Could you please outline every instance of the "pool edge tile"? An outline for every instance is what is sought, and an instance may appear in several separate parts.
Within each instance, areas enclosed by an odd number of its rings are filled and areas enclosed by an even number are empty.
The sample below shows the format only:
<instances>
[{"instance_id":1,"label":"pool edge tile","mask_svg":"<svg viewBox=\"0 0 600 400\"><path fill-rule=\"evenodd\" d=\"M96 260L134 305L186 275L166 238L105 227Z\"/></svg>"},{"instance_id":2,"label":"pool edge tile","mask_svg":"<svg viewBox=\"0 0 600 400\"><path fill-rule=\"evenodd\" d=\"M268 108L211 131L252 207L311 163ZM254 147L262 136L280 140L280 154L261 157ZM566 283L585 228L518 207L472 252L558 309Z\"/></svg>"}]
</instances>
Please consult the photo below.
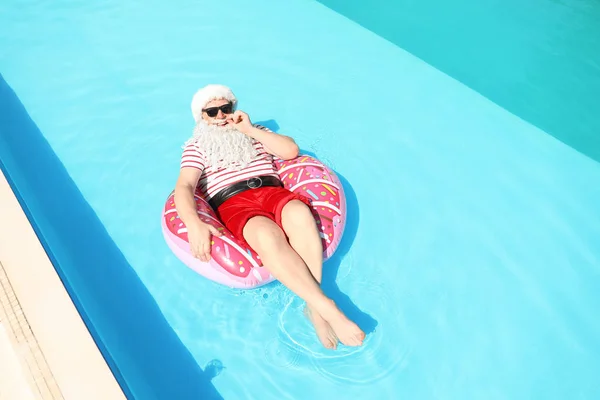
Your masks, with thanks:
<instances>
[{"instance_id":1,"label":"pool edge tile","mask_svg":"<svg viewBox=\"0 0 600 400\"><path fill-rule=\"evenodd\" d=\"M38 399L94 399L109 400L126 399L124 394L82 320L2 172L0 170L0 218L3 222L0 229L0 323L12 345L13 352L19 361L24 376L28 376L29 389ZM47 314L49 309L53 310L50 319Z\"/></svg>"}]
</instances>

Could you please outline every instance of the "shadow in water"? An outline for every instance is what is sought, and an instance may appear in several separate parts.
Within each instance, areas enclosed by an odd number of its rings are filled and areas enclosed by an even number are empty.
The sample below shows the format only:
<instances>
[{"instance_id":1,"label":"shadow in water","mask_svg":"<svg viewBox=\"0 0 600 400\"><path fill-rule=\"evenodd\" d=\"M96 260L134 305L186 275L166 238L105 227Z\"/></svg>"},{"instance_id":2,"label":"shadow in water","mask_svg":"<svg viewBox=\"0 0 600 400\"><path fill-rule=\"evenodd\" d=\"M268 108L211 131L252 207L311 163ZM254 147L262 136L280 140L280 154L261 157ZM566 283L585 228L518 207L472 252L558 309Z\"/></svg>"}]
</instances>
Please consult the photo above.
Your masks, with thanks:
<instances>
[{"instance_id":1,"label":"shadow in water","mask_svg":"<svg viewBox=\"0 0 600 400\"><path fill-rule=\"evenodd\" d=\"M333 299L342 311L351 319L357 323L366 334L372 333L375 329L378 323L373 317L359 309L352 301L349 297L340 290L336 282L336 278L341 264L344 257L351 248L357 233L359 225L360 214L360 210L356 194L348 180L338 172L334 171L340 180L344 189L347 205L347 211L346 224L342 240L338 248L331 258L324 263L322 286L323 290L329 297ZM279 125L275 120L271 119L257 122L256 123L266 127L277 133L279 130ZM310 151L300 149L301 154L305 154L317 159L319 159L318 155Z\"/></svg>"},{"instance_id":2,"label":"shadow in water","mask_svg":"<svg viewBox=\"0 0 600 400\"><path fill-rule=\"evenodd\" d=\"M278 132L279 130L279 126L277 122L275 120L271 119L269 120L267 120L255 122L254 123L261 125L275 132Z\"/></svg>"},{"instance_id":3,"label":"shadow in water","mask_svg":"<svg viewBox=\"0 0 600 400\"><path fill-rule=\"evenodd\" d=\"M62 164L14 92L0 74L0 166L10 183L60 277L112 371L129 399L222 399L210 380L224 368L219 360L213 360L207 371L203 371L168 323L153 298L111 238L92 208L86 201Z\"/></svg>"}]
</instances>

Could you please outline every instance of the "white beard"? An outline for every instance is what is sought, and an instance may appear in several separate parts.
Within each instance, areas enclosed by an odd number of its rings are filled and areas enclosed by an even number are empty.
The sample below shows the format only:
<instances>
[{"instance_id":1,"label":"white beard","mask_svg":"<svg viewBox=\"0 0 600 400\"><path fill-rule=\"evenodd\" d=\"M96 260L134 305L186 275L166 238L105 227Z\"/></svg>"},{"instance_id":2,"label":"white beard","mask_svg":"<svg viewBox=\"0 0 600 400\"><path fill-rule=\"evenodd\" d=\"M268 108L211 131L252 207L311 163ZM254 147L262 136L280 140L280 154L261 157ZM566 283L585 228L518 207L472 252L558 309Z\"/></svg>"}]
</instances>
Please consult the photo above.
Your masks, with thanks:
<instances>
[{"instance_id":1,"label":"white beard","mask_svg":"<svg viewBox=\"0 0 600 400\"><path fill-rule=\"evenodd\" d=\"M254 139L238 131L234 128L229 126L224 126L208 125L204 120L198 122L193 131L193 136L186 143L186 145L193 143L203 155L207 163L207 167L211 167L215 169L226 168L231 168L235 170L241 170L254 160L258 153L253 144Z\"/></svg>"}]
</instances>

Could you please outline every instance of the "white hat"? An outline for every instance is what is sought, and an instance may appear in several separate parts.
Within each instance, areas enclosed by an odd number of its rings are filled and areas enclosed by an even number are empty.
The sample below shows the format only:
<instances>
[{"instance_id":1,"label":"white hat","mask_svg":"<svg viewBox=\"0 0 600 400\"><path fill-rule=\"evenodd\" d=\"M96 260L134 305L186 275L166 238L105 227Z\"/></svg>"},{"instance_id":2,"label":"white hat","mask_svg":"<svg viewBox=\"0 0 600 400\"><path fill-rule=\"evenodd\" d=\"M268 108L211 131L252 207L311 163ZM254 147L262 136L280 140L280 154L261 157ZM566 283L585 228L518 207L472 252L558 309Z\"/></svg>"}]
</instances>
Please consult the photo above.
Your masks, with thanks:
<instances>
[{"instance_id":1,"label":"white hat","mask_svg":"<svg viewBox=\"0 0 600 400\"><path fill-rule=\"evenodd\" d=\"M236 109L237 104L237 100L231 89L223 85L215 84L210 84L198 90L193 97L191 104L191 110L196 123L201 119L202 110L205 108L206 104L213 100L224 99L231 102L234 110Z\"/></svg>"}]
</instances>

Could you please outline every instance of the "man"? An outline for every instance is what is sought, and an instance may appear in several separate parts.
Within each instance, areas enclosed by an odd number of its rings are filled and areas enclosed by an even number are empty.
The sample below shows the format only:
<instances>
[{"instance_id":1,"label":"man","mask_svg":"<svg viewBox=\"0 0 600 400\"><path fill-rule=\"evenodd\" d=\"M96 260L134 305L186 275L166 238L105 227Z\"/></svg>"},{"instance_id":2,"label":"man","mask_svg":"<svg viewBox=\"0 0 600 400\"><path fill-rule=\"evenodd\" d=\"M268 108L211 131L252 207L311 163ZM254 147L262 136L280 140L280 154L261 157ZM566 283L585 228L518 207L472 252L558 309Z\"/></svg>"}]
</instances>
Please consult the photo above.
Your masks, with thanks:
<instances>
[{"instance_id":1,"label":"man","mask_svg":"<svg viewBox=\"0 0 600 400\"><path fill-rule=\"evenodd\" d=\"M292 138L275 133L266 128L252 124L248 115L237 109L237 99L229 88L221 85L207 85L194 95L191 106L196 123L193 136L186 144L182 156L180 173L175 189L175 202L178 213L187 228L192 254L204 262L210 260L211 235L220 235L219 231L201 221L197 215L193 192L199 187L225 226L240 240L248 244L260 257L264 265L274 277L307 302L306 313L310 319L322 344L327 348L336 349L338 340L349 346L361 346L365 336L364 332L341 312L332 300L326 297L320 287L322 275L322 245L317 226L306 199L282 187L273 161L274 157L288 160L298 156L299 148Z\"/></svg>"}]
</instances>

